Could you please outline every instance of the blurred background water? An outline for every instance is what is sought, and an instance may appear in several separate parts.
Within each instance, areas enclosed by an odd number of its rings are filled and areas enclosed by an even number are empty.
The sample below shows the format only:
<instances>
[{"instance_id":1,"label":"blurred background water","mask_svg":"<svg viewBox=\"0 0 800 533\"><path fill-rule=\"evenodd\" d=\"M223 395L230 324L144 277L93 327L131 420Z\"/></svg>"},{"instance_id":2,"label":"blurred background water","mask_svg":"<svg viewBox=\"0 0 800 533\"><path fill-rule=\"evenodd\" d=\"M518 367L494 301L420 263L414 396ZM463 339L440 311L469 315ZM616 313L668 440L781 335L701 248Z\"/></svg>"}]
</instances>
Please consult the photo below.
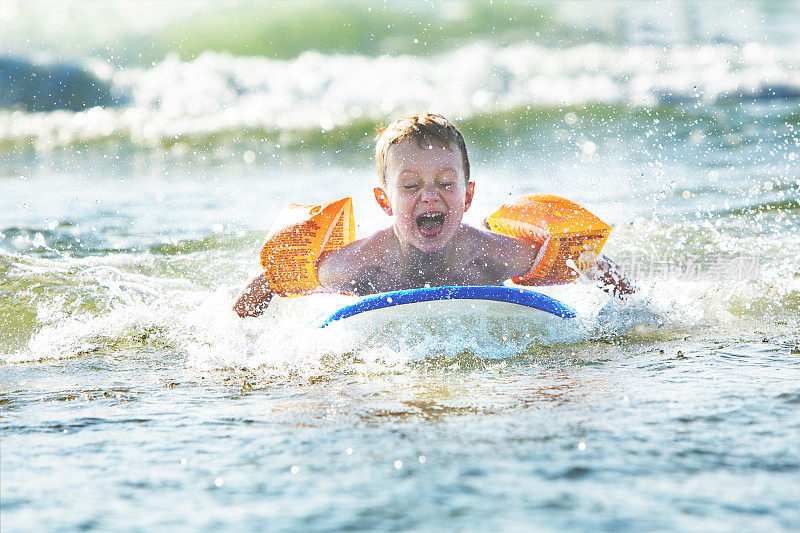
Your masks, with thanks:
<instances>
[{"instance_id":1,"label":"blurred background water","mask_svg":"<svg viewBox=\"0 0 800 533\"><path fill-rule=\"evenodd\" d=\"M135 530L161 528L307 530L573 530L790 531L800 526L798 506L800 365L800 4L794 2L440 2L260 2L4 2L0 4L0 310L1 499L3 530ZM372 199L374 128L404 113L439 112L457 123L467 139L478 194L467 219L474 224L511 196L540 192L563 195L585 206L616 227L605 250L636 276L642 291L632 302L618 305L588 283L545 289L580 311L581 318L543 336L510 338L496 325L465 316L439 331L376 334L345 327L319 331L315 325L349 298L332 294L278 303L266 317L241 321L228 310L237 291L258 271L257 251L275 214L289 201L312 203L353 195L360 237L388 224Z\"/></svg>"}]
</instances>

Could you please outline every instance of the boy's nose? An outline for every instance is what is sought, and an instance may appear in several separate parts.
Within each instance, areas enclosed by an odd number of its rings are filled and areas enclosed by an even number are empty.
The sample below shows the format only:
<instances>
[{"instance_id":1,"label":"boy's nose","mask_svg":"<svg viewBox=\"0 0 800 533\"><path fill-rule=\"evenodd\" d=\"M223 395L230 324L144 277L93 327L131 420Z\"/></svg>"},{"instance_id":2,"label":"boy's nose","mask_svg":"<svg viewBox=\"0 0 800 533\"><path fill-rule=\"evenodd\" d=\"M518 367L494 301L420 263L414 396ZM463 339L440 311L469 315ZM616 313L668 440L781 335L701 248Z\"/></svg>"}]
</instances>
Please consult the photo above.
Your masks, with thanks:
<instances>
[{"instance_id":1,"label":"boy's nose","mask_svg":"<svg viewBox=\"0 0 800 533\"><path fill-rule=\"evenodd\" d=\"M422 193L421 199L426 202L434 202L439 199L439 195L437 189L435 185L428 185L423 188Z\"/></svg>"}]
</instances>

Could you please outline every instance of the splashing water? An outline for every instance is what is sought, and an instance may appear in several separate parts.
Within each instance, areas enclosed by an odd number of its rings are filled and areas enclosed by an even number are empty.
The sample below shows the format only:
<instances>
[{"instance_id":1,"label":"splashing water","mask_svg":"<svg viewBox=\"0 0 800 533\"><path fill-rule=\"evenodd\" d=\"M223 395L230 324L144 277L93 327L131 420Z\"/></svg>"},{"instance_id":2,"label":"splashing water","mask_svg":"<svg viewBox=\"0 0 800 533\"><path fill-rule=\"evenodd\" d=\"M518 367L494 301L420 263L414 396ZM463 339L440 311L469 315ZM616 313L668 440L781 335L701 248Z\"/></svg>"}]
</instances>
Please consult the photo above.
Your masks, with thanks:
<instances>
[{"instance_id":1,"label":"splashing water","mask_svg":"<svg viewBox=\"0 0 800 533\"><path fill-rule=\"evenodd\" d=\"M797 10L795 4L739 4L729 12L701 4L659 5L501 6L470 16L479 4L422 5L391 12L379 6L341 6L346 15L374 8L339 31L366 35L359 50L302 47L338 20L333 6L321 17L284 6L236 4L209 24L201 12L212 4L193 3L184 49L155 38L180 28L177 5L136 8L160 12L130 32L152 36L153 48L126 54L124 31L115 45L99 45L124 16L94 9L102 23L77 35L68 32L76 4L38 8L8 1L0 5L5 30L0 41L14 56L0 59L0 411L3 523L8 530L79 529L185 529L370 530L538 529L560 531L722 530L789 531L796 527L797 438L800 371L800 157ZM613 301L589 282L540 289L579 311L575 321L456 311L443 318L420 316L380 323L363 320L319 330L318 324L353 297L328 294L280 299L261 318L240 320L229 310L234 296L258 270L257 251L276 212L290 201L317 203L352 194L361 237L389 223L371 199L374 176L370 154L374 125L402 112L435 110L457 121L468 142L477 195L466 219L471 225L512 196L541 192L569 197L615 226L605 250L635 279L640 291L628 302ZM246 53L214 45L212 38L268 24L266 13L284 25L303 28L292 38L238 40ZM74 59L58 39L95 51ZM368 39L375 24L396 26ZM32 53L38 34L46 57ZM50 91L58 83L73 93Z\"/></svg>"}]
</instances>

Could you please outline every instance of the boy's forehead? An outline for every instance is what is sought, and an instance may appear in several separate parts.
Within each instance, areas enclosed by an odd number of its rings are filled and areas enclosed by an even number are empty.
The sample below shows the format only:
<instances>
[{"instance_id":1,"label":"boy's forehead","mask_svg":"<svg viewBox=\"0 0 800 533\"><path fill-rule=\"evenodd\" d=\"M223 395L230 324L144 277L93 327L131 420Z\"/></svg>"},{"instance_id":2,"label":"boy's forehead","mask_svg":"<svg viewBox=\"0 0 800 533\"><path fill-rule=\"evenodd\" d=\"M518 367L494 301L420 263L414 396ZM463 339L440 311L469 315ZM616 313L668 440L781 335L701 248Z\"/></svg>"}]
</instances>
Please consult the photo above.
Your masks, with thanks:
<instances>
[{"instance_id":1,"label":"boy's forehead","mask_svg":"<svg viewBox=\"0 0 800 533\"><path fill-rule=\"evenodd\" d=\"M387 166L396 170L400 167L419 165L427 167L450 167L463 172L461 157L457 147L444 145L440 143L428 143L424 141L418 144L415 139L405 139L391 145L388 151Z\"/></svg>"}]
</instances>

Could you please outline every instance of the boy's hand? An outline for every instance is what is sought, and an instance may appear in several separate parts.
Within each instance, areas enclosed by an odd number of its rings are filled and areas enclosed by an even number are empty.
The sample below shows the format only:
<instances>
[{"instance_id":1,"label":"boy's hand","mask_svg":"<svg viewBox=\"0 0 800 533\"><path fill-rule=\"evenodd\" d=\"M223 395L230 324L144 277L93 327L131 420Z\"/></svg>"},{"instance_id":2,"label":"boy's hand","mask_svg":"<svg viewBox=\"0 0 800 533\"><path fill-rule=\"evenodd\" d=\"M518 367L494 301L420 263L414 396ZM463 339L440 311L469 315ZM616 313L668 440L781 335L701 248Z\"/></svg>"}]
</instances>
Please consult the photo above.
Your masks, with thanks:
<instances>
[{"instance_id":1,"label":"boy's hand","mask_svg":"<svg viewBox=\"0 0 800 533\"><path fill-rule=\"evenodd\" d=\"M599 282L598 286L607 293L620 299L624 299L628 296L635 293L637 289L633 283L627 278L621 268L605 255L601 255L585 273L589 279Z\"/></svg>"},{"instance_id":2,"label":"boy's hand","mask_svg":"<svg viewBox=\"0 0 800 533\"><path fill-rule=\"evenodd\" d=\"M242 292L237 299L232 308L237 313L239 317L255 317L261 315L267 308L275 293L269 288L269 282L265 274L261 274L252 280Z\"/></svg>"}]
</instances>

